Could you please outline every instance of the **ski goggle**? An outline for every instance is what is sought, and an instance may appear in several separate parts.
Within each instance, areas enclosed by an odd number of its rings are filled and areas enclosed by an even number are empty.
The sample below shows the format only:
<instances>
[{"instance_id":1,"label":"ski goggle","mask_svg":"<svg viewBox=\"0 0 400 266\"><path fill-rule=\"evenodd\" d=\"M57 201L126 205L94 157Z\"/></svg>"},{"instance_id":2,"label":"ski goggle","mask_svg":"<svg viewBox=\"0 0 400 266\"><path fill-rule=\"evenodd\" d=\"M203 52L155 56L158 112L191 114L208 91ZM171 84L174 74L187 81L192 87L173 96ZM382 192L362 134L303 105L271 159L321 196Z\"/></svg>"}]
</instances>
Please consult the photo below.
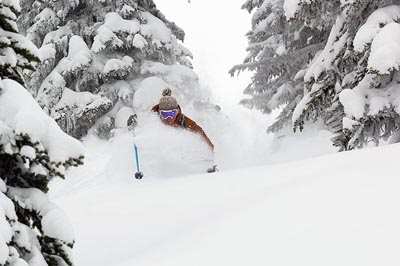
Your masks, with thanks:
<instances>
[{"instance_id":1,"label":"ski goggle","mask_svg":"<svg viewBox=\"0 0 400 266\"><path fill-rule=\"evenodd\" d=\"M177 109L174 109L170 110L161 110L159 111L160 113L161 118L164 119L171 118L175 118L177 116L178 112L178 110Z\"/></svg>"}]
</instances>

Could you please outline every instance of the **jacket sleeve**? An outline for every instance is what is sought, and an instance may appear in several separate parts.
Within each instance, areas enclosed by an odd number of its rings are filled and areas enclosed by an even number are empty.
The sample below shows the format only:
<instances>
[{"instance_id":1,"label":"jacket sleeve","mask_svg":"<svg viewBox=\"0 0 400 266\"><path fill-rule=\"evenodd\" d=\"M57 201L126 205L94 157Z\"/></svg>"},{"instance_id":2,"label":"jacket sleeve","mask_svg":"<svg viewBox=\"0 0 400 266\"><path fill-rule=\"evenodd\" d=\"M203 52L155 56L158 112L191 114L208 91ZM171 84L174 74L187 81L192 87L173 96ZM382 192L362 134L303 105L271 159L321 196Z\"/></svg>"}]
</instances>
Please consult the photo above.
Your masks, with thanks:
<instances>
[{"instance_id":1,"label":"jacket sleeve","mask_svg":"<svg viewBox=\"0 0 400 266\"><path fill-rule=\"evenodd\" d=\"M153 112L157 112L158 114L159 110L159 104L156 105L151 108L152 113Z\"/></svg>"},{"instance_id":2,"label":"jacket sleeve","mask_svg":"<svg viewBox=\"0 0 400 266\"><path fill-rule=\"evenodd\" d=\"M201 135L202 137L210 147L213 152L214 150L214 146L213 144L204 131L198 124L191 119L185 116L185 127L189 129L189 130L197 133Z\"/></svg>"}]
</instances>

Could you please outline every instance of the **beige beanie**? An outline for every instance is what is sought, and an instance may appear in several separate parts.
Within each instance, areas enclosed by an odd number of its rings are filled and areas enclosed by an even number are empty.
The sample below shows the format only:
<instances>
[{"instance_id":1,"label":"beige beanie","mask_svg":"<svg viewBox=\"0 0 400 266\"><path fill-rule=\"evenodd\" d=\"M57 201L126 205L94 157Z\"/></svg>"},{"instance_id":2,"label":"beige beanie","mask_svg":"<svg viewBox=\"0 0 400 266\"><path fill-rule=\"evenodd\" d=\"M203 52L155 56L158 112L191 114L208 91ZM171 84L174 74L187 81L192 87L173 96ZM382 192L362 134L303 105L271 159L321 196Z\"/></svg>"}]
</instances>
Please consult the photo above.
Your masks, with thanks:
<instances>
[{"instance_id":1,"label":"beige beanie","mask_svg":"<svg viewBox=\"0 0 400 266\"><path fill-rule=\"evenodd\" d=\"M159 102L159 109L162 110L170 110L178 108L178 104L176 98L172 96L171 97L172 91L168 88L166 89L164 89L162 93L163 96L161 98Z\"/></svg>"}]
</instances>

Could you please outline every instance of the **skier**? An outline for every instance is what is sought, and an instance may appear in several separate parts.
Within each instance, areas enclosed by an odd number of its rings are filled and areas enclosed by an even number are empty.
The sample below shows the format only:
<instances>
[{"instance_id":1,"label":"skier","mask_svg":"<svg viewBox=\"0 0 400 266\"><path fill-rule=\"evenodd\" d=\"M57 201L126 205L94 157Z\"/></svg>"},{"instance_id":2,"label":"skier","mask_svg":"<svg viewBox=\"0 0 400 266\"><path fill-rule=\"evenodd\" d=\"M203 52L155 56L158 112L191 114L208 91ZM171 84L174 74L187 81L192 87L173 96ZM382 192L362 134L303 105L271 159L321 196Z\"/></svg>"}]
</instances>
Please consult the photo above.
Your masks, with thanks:
<instances>
[{"instance_id":1,"label":"skier","mask_svg":"<svg viewBox=\"0 0 400 266\"><path fill-rule=\"evenodd\" d=\"M163 90L161 99L158 104L152 107L151 111L158 113L162 122L167 125L174 127L180 127L184 128L201 135L205 142L209 145L210 149L214 152L214 146L213 144L204 131L197 123L183 114L182 115L181 109L177 102L176 98L171 96L172 92L169 88ZM127 125L130 130L134 130L137 124L137 114L132 114L127 121ZM213 165L207 169L207 173L212 173L218 171L217 165Z\"/></svg>"},{"instance_id":2,"label":"skier","mask_svg":"<svg viewBox=\"0 0 400 266\"><path fill-rule=\"evenodd\" d=\"M183 114L180 107L177 102L176 98L172 96L172 92L168 87L162 91L162 96L158 104L152 107L151 111L158 113L162 122L167 125L175 127L180 127L184 128L201 135L204 140L209 146L214 153L214 146L213 144L204 131L198 124L188 117Z\"/></svg>"}]
</instances>

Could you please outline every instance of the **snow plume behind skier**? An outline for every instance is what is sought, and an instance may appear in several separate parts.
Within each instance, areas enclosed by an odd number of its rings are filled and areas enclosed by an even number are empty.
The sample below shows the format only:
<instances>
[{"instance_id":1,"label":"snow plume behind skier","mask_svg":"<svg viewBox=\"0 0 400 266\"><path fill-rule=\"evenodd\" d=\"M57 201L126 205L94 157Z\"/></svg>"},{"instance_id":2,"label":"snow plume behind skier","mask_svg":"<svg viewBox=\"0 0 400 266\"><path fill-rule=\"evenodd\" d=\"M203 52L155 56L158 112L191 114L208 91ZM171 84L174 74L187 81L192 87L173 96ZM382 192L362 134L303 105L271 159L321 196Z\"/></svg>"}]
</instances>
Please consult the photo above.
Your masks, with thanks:
<instances>
[{"instance_id":1,"label":"snow plume behind skier","mask_svg":"<svg viewBox=\"0 0 400 266\"><path fill-rule=\"evenodd\" d=\"M138 115L138 124L135 130L135 136L133 139L131 134L126 134L121 131L121 136L116 136L114 144L115 148L112 156L114 160L112 172L123 170L126 173L121 173L121 178L132 178L132 173L135 169L134 160L133 141L138 145L140 156L140 169L145 175L146 180L155 177L164 178L182 176L204 173L213 161L213 154L211 150L199 134L195 134L187 130L165 125L160 121L159 117L148 111L148 113L142 113ZM129 160L129 165L121 166L121 164L126 164Z\"/></svg>"},{"instance_id":2,"label":"snow plume behind skier","mask_svg":"<svg viewBox=\"0 0 400 266\"><path fill-rule=\"evenodd\" d=\"M112 159L107 166L107 170L118 175L112 175L124 180L133 179L132 174L135 170L133 141L139 146L141 170L146 176L144 183L155 178L165 178L204 173L214 158L218 163L220 170L242 167L249 164L256 165L265 160L265 154L270 140L265 138L265 119L255 118L251 111L244 108L227 113L225 107L220 111L213 107L213 100L195 90L191 94L187 93L192 87L178 87L157 77L149 77L142 81L136 88L132 104L133 108L127 115L123 114L118 121L122 121L119 129L115 130L115 136L111 141L112 151L109 155ZM172 94L179 104L184 114L195 120L204 130L215 146L214 154L200 134L196 134L190 131L177 127L168 126L163 123L158 115L150 111L153 106L159 102L163 90L168 87L172 89ZM137 124L134 131L135 137L125 127L131 113L137 113ZM200 106L195 102L210 103L206 106ZM261 118L262 114L255 113ZM263 145L259 145L264 141Z\"/></svg>"},{"instance_id":3,"label":"snow plume behind skier","mask_svg":"<svg viewBox=\"0 0 400 266\"><path fill-rule=\"evenodd\" d=\"M133 143L137 144L140 155L140 170L146 175L142 182L146 182L155 178L166 178L205 173L212 163L214 158L213 151L201 135L179 127L170 126L163 123L158 114L150 111L153 105L159 102L162 91L170 85L157 78L153 77L147 79L138 87L133 100L133 107L137 115L134 120L134 131L127 129L126 123L129 117L125 117L125 128L122 127L114 131L114 136L111 142L112 148L111 159L107 167L107 172L122 180L129 179L133 179L133 174L135 171L135 165ZM195 109L191 101L200 100L204 98L185 98L178 88L174 87L174 98L178 99L186 112L204 124L219 112L215 110L204 110ZM206 126L207 130L211 128Z\"/></svg>"}]
</instances>

